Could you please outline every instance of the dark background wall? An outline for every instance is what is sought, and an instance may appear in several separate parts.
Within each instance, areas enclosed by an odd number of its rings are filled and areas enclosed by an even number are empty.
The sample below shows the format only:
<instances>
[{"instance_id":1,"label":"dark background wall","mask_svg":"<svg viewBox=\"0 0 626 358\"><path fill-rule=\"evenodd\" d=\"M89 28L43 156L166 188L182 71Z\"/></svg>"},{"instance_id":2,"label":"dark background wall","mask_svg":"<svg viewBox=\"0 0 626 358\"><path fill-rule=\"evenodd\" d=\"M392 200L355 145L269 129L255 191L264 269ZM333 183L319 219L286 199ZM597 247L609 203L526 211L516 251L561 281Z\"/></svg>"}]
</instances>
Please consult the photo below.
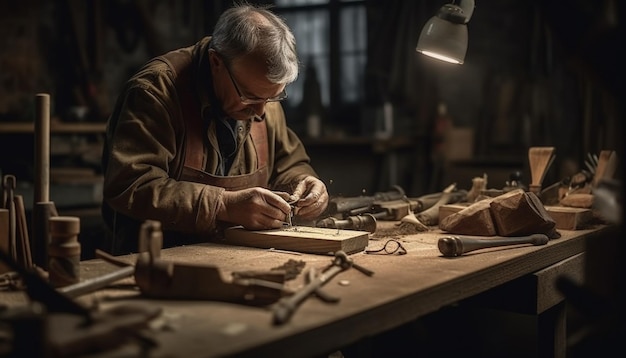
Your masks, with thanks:
<instances>
[{"instance_id":1,"label":"dark background wall","mask_svg":"<svg viewBox=\"0 0 626 358\"><path fill-rule=\"evenodd\" d=\"M470 188L472 177L488 173L490 187L501 187L512 171L521 170L528 182L527 148L531 146L555 146L558 154L544 182L552 183L582 168L585 155L605 149L621 149L623 84L618 60L622 47L623 7L617 0L478 0L469 25L469 49L463 66L444 65L414 52L421 27L446 1L364 0L367 16L367 61L362 82L364 97L347 109L338 109L323 125L339 129L343 135L330 138L308 138L300 112L288 119L305 141L314 164L332 195L360 195L388 189L392 185L401 185L411 197L442 189L455 180L460 188ZM0 123L33 121L35 92L51 93L53 118L66 122L104 123L123 82L147 59L176 47L185 46L210 33L219 14L233 2L229 1L103 0L28 0L0 3ZM84 168L98 176L101 138L98 134L52 136L53 152L61 151L52 158L52 165ZM0 172L15 174L21 183L33 180L33 144L31 133L0 133ZM449 142L462 153L459 160L446 163L442 176L433 175L442 163L432 161L432 136L438 103L445 103L455 127L470 129L472 137ZM394 130L390 139L378 141L368 117L381 112L385 100L393 107ZM340 34L329 31L330 37Z\"/></svg>"},{"instance_id":2,"label":"dark background wall","mask_svg":"<svg viewBox=\"0 0 626 358\"><path fill-rule=\"evenodd\" d=\"M619 144L621 83L617 74L621 12L618 0L576 0L565 3L557 1L491 0L478 1L469 25L469 46L465 65L450 66L427 59L414 51L421 27L446 1L385 1L369 0L364 2L367 9L368 55L364 81L365 97L348 112L327 120L324 125L338 127L349 136L371 137L373 133L365 117L381 111L383 98L390 100L394 110L394 136L412 137L416 143L414 150L405 150L392 159L377 154L394 146L352 148L371 159L348 159L368 166L364 172L378 177L357 180L324 158L334 149L332 144L310 143L312 158L322 172L332 172L337 193L351 194L381 190L398 183L415 196L448 183L431 183L430 136L438 102L446 103L455 126L472 128L473 132L469 166L477 169L470 176L499 165L525 170L525 154L528 146L549 145L557 147L558 156L546 180L554 181L580 167L586 154L616 148ZM176 47L189 45L211 31L217 17L231 1L128 1L26 0L18 2L3 2L0 6L0 121L31 121L33 117L33 93L50 92L53 99L53 115L65 121L77 120L103 122L111 109L119 88L135 69L149 58ZM25 137L17 156L0 160L0 168L28 179L30 174L31 149ZM300 115L289 118L295 129L305 137ZM83 164L98 167L93 154ZM393 160L395 172L389 172L388 160ZM464 177L462 186L471 185ZM493 185L501 185L499 178Z\"/></svg>"}]
</instances>

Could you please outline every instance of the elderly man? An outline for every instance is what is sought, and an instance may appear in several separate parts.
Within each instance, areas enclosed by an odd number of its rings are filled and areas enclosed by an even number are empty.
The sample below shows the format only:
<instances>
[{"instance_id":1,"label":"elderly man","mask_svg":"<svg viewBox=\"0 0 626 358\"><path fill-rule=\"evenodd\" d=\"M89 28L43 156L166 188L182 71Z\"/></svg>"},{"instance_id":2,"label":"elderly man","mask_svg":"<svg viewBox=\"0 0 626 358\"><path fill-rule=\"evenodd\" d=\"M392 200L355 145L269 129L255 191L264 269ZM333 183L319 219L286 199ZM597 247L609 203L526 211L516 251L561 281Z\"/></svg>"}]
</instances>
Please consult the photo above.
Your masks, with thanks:
<instances>
[{"instance_id":1,"label":"elderly man","mask_svg":"<svg viewBox=\"0 0 626 358\"><path fill-rule=\"evenodd\" d=\"M147 219L160 221L164 232L164 246L172 246L219 237L223 227L241 225L249 229L280 228L292 213L303 219L314 219L324 211L329 200L326 186L316 175L301 141L287 125L280 101L287 97L285 86L297 78L299 66L293 34L282 20L266 8L243 4L230 8L221 15L211 36L202 39L192 46L172 51L149 61L125 84L109 120L102 161L104 173L103 204L103 218L112 231L112 244L104 248L116 254L137 251L139 225Z\"/></svg>"}]
</instances>

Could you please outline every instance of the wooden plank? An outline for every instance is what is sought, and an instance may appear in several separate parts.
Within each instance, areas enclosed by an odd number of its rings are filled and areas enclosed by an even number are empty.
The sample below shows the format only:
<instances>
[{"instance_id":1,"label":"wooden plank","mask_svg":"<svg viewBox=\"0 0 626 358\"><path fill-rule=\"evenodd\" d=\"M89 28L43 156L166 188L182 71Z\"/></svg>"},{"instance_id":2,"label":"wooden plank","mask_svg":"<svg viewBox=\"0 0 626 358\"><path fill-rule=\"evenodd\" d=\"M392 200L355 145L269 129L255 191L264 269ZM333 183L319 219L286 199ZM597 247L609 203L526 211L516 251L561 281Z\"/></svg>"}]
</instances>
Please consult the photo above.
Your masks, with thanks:
<instances>
[{"instance_id":1,"label":"wooden plank","mask_svg":"<svg viewBox=\"0 0 626 358\"><path fill-rule=\"evenodd\" d=\"M291 228L287 228L271 230L254 231L245 229L241 227L235 227L225 230L225 243L244 246L263 248L270 248L300 252L318 254L326 254L342 250L349 254L363 251L368 244L369 238L369 233L365 231L350 230L297 226Z\"/></svg>"},{"instance_id":2,"label":"wooden plank","mask_svg":"<svg viewBox=\"0 0 626 358\"><path fill-rule=\"evenodd\" d=\"M546 206L546 210L556 223L556 229L569 230L577 230L582 228L592 220L593 216L592 211L587 208L582 208L558 206Z\"/></svg>"}]
</instances>

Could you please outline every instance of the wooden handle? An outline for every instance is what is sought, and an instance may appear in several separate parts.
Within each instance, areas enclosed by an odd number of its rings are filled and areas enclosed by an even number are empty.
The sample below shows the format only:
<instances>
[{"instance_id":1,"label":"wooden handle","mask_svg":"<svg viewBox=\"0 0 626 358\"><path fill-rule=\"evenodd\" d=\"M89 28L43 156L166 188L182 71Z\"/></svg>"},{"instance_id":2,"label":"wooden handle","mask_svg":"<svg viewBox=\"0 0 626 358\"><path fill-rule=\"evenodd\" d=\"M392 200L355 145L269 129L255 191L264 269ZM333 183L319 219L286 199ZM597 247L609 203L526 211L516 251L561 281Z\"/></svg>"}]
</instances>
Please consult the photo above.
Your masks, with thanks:
<instances>
[{"instance_id":1,"label":"wooden handle","mask_svg":"<svg viewBox=\"0 0 626 358\"><path fill-rule=\"evenodd\" d=\"M554 159L555 147L531 147L529 150L529 163L531 175L531 182L530 186L533 188L541 187L543 179L545 175L552 163Z\"/></svg>"},{"instance_id":2,"label":"wooden handle","mask_svg":"<svg viewBox=\"0 0 626 358\"><path fill-rule=\"evenodd\" d=\"M443 256L451 257L459 256L472 251L486 248L504 246L524 244L541 245L545 245L550 240L545 234L535 234L527 236L494 238L483 237L463 236L448 236L438 239L438 247Z\"/></svg>"}]
</instances>

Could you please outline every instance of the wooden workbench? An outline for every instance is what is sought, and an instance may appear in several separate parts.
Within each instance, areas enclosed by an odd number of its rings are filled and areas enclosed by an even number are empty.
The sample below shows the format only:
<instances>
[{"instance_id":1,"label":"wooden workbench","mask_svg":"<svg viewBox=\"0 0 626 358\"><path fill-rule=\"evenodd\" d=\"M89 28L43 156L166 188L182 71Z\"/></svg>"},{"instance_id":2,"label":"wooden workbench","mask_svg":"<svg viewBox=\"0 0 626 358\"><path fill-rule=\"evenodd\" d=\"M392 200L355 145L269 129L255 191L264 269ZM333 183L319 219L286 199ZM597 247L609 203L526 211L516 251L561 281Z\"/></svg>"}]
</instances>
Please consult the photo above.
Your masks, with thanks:
<instances>
[{"instance_id":1,"label":"wooden workbench","mask_svg":"<svg viewBox=\"0 0 626 358\"><path fill-rule=\"evenodd\" d=\"M341 273L323 288L327 293L342 298L338 303L330 304L312 297L301 305L288 323L278 326L272 325L272 314L268 307L254 307L221 302L152 300L143 298L133 289L104 289L80 299L86 303L96 300L103 306L126 302L143 302L163 308L162 323L169 329L155 329L154 336L160 344L149 356L160 357L172 356L199 357L233 356L244 357L307 357L327 354L345 346L420 318L444 307L523 279L535 286L521 296L537 315L564 301L553 285L558 274L570 274L580 280L583 270L583 256L586 240L602 237L604 227L575 231L560 231L563 237L551 241L545 246L502 247L475 251L456 258L443 258L435 244L442 234L439 230L409 235L397 235L390 223L379 223L380 231L370 237L369 249L379 248L389 239L399 239L408 251L407 255L373 255L362 252L349 256L358 264L375 272L371 278L353 269ZM228 279L232 271L267 270L279 266L291 259L307 262L303 273L310 268L321 269L330 263L331 257L319 255L302 255L208 243L162 250L162 259L189 264L208 264L218 266L224 278ZM98 276L117 269L109 264L98 259L81 262L82 279ZM564 356L563 333L557 326L552 337L554 356ZM297 279L286 282L289 288L296 289L305 281L301 273ZM134 256L121 256L133 263ZM550 321L562 326L563 320Z\"/></svg>"}]
</instances>

